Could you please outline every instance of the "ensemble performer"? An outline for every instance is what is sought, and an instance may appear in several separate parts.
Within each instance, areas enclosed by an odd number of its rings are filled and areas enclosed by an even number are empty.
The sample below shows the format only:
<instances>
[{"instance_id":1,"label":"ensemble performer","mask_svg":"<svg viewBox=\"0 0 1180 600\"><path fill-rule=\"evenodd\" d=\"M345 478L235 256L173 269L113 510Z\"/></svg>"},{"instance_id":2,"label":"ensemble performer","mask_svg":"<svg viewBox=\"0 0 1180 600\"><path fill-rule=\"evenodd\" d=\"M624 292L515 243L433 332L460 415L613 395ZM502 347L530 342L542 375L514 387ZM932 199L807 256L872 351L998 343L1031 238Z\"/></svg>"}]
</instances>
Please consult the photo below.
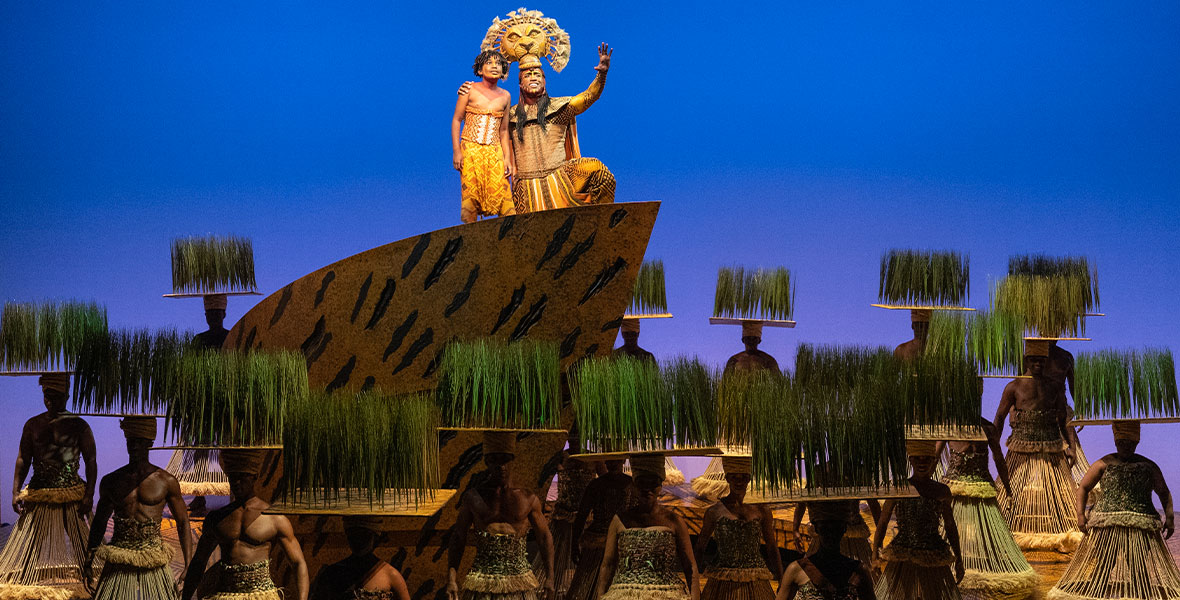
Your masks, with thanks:
<instances>
[{"instance_id":1,"label":"ensemble performer","mask_svg":"<svg viewBox=\"0 0 1180 600\"><path fill-rule=\"evenodd\" d=\"M989 451L994 462L1001 483L1006 491L1011 494L1010 476L1000 445L1000 434L991 422L981 418L981 427L988 441L953 441L946 443L949 457L947 470L942 480L950 489L954 520L958 530L966 573L958 587L966 600L1020 600L1035 596L1040 577L1032 568L1015 542L998 505L996 487L988 467Z\"/></svg>"},{"instance_id":2,"label":"ensemble performer","mask_svg":"<svg viewBox=\"0 0 1180 600\"><path fill-rule=\"evenodd\" d=\"M1077 494L1075 510L1078 526L1086 535L1063 575L1048 595L1049 600L1102 600L1110 598L1133 600L1180 600L1180 572L1163 541L1174 534L1173 501L1160 468L1152 460L1135 453L1140 439L1140 421L1115 421L1113 425L1116 451L1101 458L1090 467ZM1086 506L1090 492L1100 481L1105 492L1087 516ZM1150 498L1153 492L1159 497L1164 509L1163 523Z\"/></svg>"},{"instance_id":3,"label":"ensemble performer","mask_svg":"<svg viewBox=\"0 0 1180 600\"><path fill-rule=\"evenodd\" d=\"M0 597L43 598L47 600L73 598L71 588L81 588L87 533L87 519L92 509L94 485L97 475L95 444L91 429L83 419L66 411L70 382L69 373L46 373L40 377L46 411L28 420L24 425L14 470L12 507L19 516L0 555ZM85 462L86 476L84 480L79 474L80 460ZM31 466L32 475L27 488L22 489Z\"/></svg>"},{"instance_id":4,"label":"ensemble performer","mask_svg":"<svg viewBox=\"0 0 1180 600\"><path fill-rule=\"evenodd\" d=\"M484 433L483 449L487 476L480 484L465 491L462 497L458 517L451 531L448 564L447 596L453 600L532 600L537 597L536 591L540 586L547 600L554 597L553 543L540 500L532 491L513 486L512 467L516 452L516 432L492 430ZM526 551L526 535L530 527L535 531L546 573L543 588L531 568ZM460 587L458 572L470 530L475 527L476 549L474 560Z\"/></svg>"},{"instance_id":5,"label":"ensemble performer","mask_svg":"<svg viewBox=\"0 0 1180 600\"><path fill-rule=\"evenodd\" d=\"M463 223L471 223L484 216L499 216L515 214L508 178L514 175L515 168L509 139L506 112L511 103L510 93L497 85L508 74L509 62L499 51L485 49L475 59L473 70L480 80L469 86L467 93L458 96L451 129L454 168L460 172L461 188L461 219Z\"/></svg>"},{"instance_id":6,"label":"ensemble performer","mask_svg":"<svg viewBox=\"0 0 1180 600\"><path fill-rule=\"evenodd\" d=\"M347 558L322 568L311 585L310 600L411 600L405 580L397 569L374 554L382 521L379 516L344 516L343 521L344 533L351 553Z\"/></svg>"},{"instance_id":7,"label":"ensemble performer","mask_svg":"<svg viewBox=\"0 0 1180 600\"><path fill-rule=\"evenodd\" d=\"M843 555L857 560L865 566L872 566L872 557L871 532L860 510L860 502L856 500L848 500L844 506L848 509L845 513L846 522L844 536L840 544L840 551ZM810 527L812 536L806 554L813 554L819 550L822 540L815 528L817 508L816 502L799 502L794 509L792 532L800 532L803 527L802 521L806 513L811 513ZM828 516L832 515L836 507L831 501L825 501Z\"/></svg>"},{"instance_id":8,"label":"ensemble performer","mask_svg":"<svg viewBox=\"0 0 1180 600\"><path fill-rule=\"evenodd\" d=\"M885 501L874 533L873 544L874 558L888 563L876 585L876 595L882 600L958 600L961 596L956 583L963 578L964 568L957 529L951 505L951 493L947 485L932 480L937 461L936 441L908 440L906 445L913 474L908 481L919 492L919 497ZM894 510L897 514L897 531L889 546L880 550ZM940 529L946 530L945 539Z\"/></svg>"},{"instance_id":9,"label":"ensemble performer","mask_svg":"<svg viewBox=\"0 0 1180 600\"><path fill-rule=\"evenodd\" d=\"M598 597L603 600L696 600L700 597L697 572L687 528L680 516L662 507L658 501L665 476L664 470L665 458L662 454L646 453L631 456L636 505L615 516L607 533L603 560L598 579Z\"/></svg>"},{"instance_id":10,"label":"ensemble performer","mask_svg":"<svg viewBox=\"0 0 1180 600\"><path fill-rule=\"evenodd\" d=\"M624 460L605 460L606 471L589 484L583 494L571 531L571 563L576 567L566 596L567 600L594 600L597 596L598 572L603 560L604 548L608 530L617 515L630 505L633 497L632 476L624 472ZM587 520L592 515L594 520L586 527Z\"/></svg>"},{"instance_id":11,"label":"ensemble performer","mask_svg":"<svg viewBox=\"0 0 1180 600\"><path fill-rule=\"evenodd\" d=\"M1007 442L1008 452L1006 457L1013 491L1009 495L1006 489L999 489L998 497L1018 546L1024 550L1054 550L1065 553L1072 552L1083 537L1074 519L1073 501L1077 487L1070 468L1066 415L1054 382L1044 376L1044 368L1048 351L1047 343L1029 339L1026 343L1025 373L1032 378L1013 379L1004 389L994 422L997 431L1002 431L1004 421L1010 418L1012 430Z\"/></svg>"},{"instance_id":12,"label":"ensemble performer","mask_svg":"<svg viewBox=\"0 0 1180 600\"><path fill-rule=\"evenodd\" d=\"M573 577L575 567L571 558L571 546L573 539L573 527L586 490L596 478L600 463L576 459L575 455L582 452L581 443L575 429L571 429L568 440L569 449L563 452L564 459L556 477L558 495L548 520L549 528L553 539L554 553L555 592L558 599L565 597ZM545 583L546 572L544 568L543 556L538 553L533 562L533 570L541 584Z\"/></svg>"},{"instance_id":13,"label":"ensemble performer","mask_svg":"<svg viewBox=\"0 0 1180 600\"><path fill-rule=\"evenodd\" d=\"M307 566L299 543L294 534L291 523L285 516L261 514L270 505L256 496L255 487L264 452L257 449L226 449L219 452L222 468L230 480L231 502L226 506L210 512L203 525L201 536L185 577L182 599L189 600L195 597L210 600L284 600L270 575L269 558L272 545L277 543L284 552L295 574L296 600L307 600L309 584ZM205 568L215 548L220 548L221 559L206 572Z\"/></svg>"},{"instance_id":14,"label":"ensemble performer","mask_svg":"<svg viewBox=\"0 0 1180 600\"><path fill-rule=\"evenodd\" d=\"M811 514L812 529L818 541L808 555L790 564L784 572L775 600L876 600L873 581L867 564L842 552L850 515L860 519L859 500L842 501L818 501L808 502L808 509Z\"/></svg>"},{"instance_id":15,"label":"ensemble performer","mask_svg":"<svg viewBox=\"0 0 1180 600\"><path fill-rule=\"evenodd\" d=\"M149 452L157 433L157 420L153 417L124 417L120 424L125 436L129 461L127 465L103 477L99 485L99 500L89 534L87 573L96 557L103 563L93 596L95 600L174 600L178 597L176 582L169 566L174 551L162 541L161 524L164 506L168 506L176 522L184 566L186 570L193 551L187 512L178 482L171 474L149 462ZM110 541L103 544L107 524L113 515L114 532Z\"/></svg>"},{"instance_id":16,"label":"ensemble performer","mask_svg":"<svg viewBox=\"0 0 1180 600\"><path fill-rule=\"evenodd\" d=\"M724 456L722 460L729 493L706 511L695 549L699 564L710 538L716 538L718 545L717 559L703 572L707 580L702 592L702 598L713 600L771 600L775 596L770 582L782 576L782 562L773 525L773 518L768 505L749 505L744 502L748 486L751 480L751 458L747 456ZM764 556L770 558L770 569Z\"/></svg>"}]
</instances>

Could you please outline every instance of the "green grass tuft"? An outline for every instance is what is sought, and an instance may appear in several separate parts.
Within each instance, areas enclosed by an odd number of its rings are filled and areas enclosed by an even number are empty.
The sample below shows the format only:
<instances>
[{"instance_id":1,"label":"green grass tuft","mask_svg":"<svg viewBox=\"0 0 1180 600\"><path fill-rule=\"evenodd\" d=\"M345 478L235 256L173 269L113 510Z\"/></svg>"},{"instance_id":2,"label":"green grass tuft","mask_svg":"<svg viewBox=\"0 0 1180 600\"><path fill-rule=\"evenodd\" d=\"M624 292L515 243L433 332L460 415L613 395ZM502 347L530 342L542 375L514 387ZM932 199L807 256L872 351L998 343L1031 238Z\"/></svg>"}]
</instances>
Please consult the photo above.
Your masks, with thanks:
<instances>
[{"instance_id":1,"label":"green grass tuft","mask_svg":"<svg viewBox=\"0 0 1180 600\"><path fill-rule=\"evenodd\" d=\"M665 285L665 274L664 265L661 260L644 261L641 267L634 286L630 305L627 313L634 315L668 313L668 306Z\"/></svg>"},{"instance_id":2,"label":"green grass tuft","mask_svg":"<svg viewBox=\"0 0 1180 600\"><path fill-rule=\"evenodd\" d=\"M249 239L232 236L209 236L173 239L171 247L173 291L177 293L203 293L253 291L256 287L254 260L252 243Z\"/></svg>"},{"instance_id":3,"label":"green grass tuft","mask_svg":"<svg viewBox=\"0 0 1180 600\"><path fill-rule=\"evenodd\" d=\"M190 344L192 332L178 333L173 328L156 331L141 329L137 330L112 330L107 333L90 338L76 365L73 393L75 411L120 414L161 414L167 411L169 378L174 375L179 359Z\"/></svg>"},{"instance_id":4,"label":"green grass tuft","mask_svg":"<svg viewBox=\"0 0 1180 600\"><path fill-rule=\"evenodd\" d=\"M969 262L967 257L957 252L940 252L906 249L894 249L887 252L881 259L879 286L879 299L883 302L912 305L934 305L957 306L966 303L969 291Z\"/></svg>"},{"instance_id":5,"label":"green grass tuft","mask_svg":"<svg viewBox=\"0 0 1180 600\"><path fill-rule=\"evenodd\" d=\"M955 355L972 362L979 373L998 375L1018 375L1022 373L1024 323L1020 318L1000 312L984 311L971 312L967 315L947 313L936 311L932 317L926 349L926 354Z\"/></svg>"},{"instance_id":6,"label":"green grass tuft","mask_svg":"<svg viewBox=\"0 0 1180 600\"><path fill-rule=\"evenodd\" d=\"M88 340L105 334L108 326L106 310L95 303L68 301L61 302L19 303L11 302L5 303L0 319L0 362L5 370L72 370Z\"/></svg>"},{"instance_id":7,"label":"green grass tuft","mask_svg":"<svg viewBox=\"0 0 1180 600\"><path fill-rule=\"evenodd\" d=\"M793 279L789 270L783 267L768 269L747 270L740 267L723 267L719 269L715 296L714 317L774 320L789 320L793 319L795 289Z\"/></svg>"},{"instance_id":8,"label":"green grass tuft","mask_svg":"<svg viewBox=\"0 0 1180 600\"><path fill-rule=\"evenodd\" d=\"M1131 418L1174 417L1180 415L1180 402L1178 398L1173 355L1169 349L1146 349L1135 351L1104 350L1078 354L1075 361L1075 385L1073 391L1075 415L1079 418Z\"/></svg>"},{"instance_id":9,"label":"green grass tuft","mask_svg":"<svg viewBox=\"0 0 1180 600\"><path fill-rule=\"evenodd\" d=\"M557 345L549 342L522 341L509 343L485 339L449 343L443 351L437 395L445 426L455 427L508 428L535 429L560 427L559 355Z\"/></svg>"},{"instance_id":10,"label":"green grass tuft","mask_svg":"<svg viewBox=\"0 0 1180 600\"><path fill-rule=\"evenodd\" d=\"M593 452L664 450L675 438L675 412L672 393L655 362L629 358L591 357L579 363L571 377L570 386L579 431L587 449Z\"/></svg>"}]
</instances>

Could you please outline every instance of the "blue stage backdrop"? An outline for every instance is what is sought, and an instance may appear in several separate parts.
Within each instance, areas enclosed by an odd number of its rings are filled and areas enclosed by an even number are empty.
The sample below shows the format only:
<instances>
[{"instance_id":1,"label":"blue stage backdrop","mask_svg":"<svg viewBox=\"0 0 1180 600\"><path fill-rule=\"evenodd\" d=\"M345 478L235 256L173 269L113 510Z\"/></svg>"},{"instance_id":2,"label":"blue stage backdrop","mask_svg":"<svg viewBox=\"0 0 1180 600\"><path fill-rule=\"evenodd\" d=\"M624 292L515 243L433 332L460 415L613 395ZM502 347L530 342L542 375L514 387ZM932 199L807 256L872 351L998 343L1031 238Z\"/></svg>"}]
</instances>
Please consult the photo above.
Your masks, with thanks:
<instances>
[{"instance_id":1,"label":"blue stage backdrop","mask_svg":"<svg viewBox=\"0 0 1180 600\"><path fill-rule=\"evenodd\" d=\"M641 343L661 358L695 353L718 365L741 348L735 328L707 326L716 268L722 264L785 265L798 277L798 330L767 330L764 348L789 367L798 341L897 345L910 334L906 315L874 310L879 255L889 246L957 249L971 254L973 305L985 305L989 283L1013 253L1085 254L1098 266L1105 317L1089 324L1095 342L1066 348L1172 346L1178 336L1180 152L1180 5L1173 2L1081 4L1021 3L644 3L606 1L532 6L557 19L573 38L572 60L562 73L547 72L552 95L580 93L593 77L598 42L616 48L605 94L578 122L582 152L602 159L618 177L618 200L664 201L647 256L665 260L673 320L645 323ZM105 302L114 326L203 326L199 302L161 300L170 287L168 240L187 234L232 233L254 238L261 290L269 292L332 261L381 244L459 222L458 179L450 164L449 127L457 85L472 77L470 66L490 20L518 7L485 3L129 2L109 3L8 2L0 10L0 293L4 299L81 298ZM7 499L21 424L42 408L34 380L0 380L0 497ZM1180 486L1175 428L1145 427L1141 448ZM94 419L103 474L125 461L122 438L113 420ZM1110 428L1089 428L1081 436L1092 460L1112 450ZM984 409L991 418L1002 383L988 383ZM230 324L247 311L249 300L234 299L228 312ZM518 97L513 68L505 87Z\"/></svg>"}]
</instances>

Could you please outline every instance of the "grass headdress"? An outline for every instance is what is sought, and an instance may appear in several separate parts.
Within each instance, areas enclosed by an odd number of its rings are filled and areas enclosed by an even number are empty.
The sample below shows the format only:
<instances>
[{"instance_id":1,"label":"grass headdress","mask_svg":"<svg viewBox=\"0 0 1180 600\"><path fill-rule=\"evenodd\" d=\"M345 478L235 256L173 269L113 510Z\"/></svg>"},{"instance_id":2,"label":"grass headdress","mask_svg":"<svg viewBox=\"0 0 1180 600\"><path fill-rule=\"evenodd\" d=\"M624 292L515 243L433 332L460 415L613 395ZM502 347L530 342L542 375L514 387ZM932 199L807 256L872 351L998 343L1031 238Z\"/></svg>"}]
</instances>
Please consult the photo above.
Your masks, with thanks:
<instances>
[{"instance_id":1,"label":"grass headdress","mask_svg":"<svg viewBox=\"0 0 1180 600\"><path fill-rule=\"evenodd\" d=\"M959 253L947 251L940 252L909 249L891 249L881 259L878 297L885 307L917 309L946 308L959 307L967 301L969 290L969 262L967 257Z\"/></svg>"},{"instance_id":2,"label":"grass headdress","mask_svg":"<svg viewBox=\"0 0 1180 600\"><path fill-rule=\"evenodd\" d=\"M1047 337L1077 336L1084 332L1084 316L1100 307L1096 272L1084 257L1049 257L1042 255L1013 256L1009 262L1009 275L994 285L992 292L992 308L1022 318L1029 331L1035 335Z\"/></svg>"},{"instance_id":3,"label":"grass headdress","mask_svg":"<svg viewBox=\"0 0 1180 600\"><path fill-rule=\"evenodd\" d=\"M447 345L443 353L436 396L441 409L443 425L447 427L485 429L556 429L560 427L559 351L555 343L524 340L511 343L488 339L479 339L470 341L455 341Z\"/></svg>"},{"instance_id":4,"label":"grass headdress","mask_svg":"<svg viewBox=\"0 0 1180 600\"><path fill-rule=\"evenodd\" d=\"M1142 420L1180 416L1180 400L1178 396L1173 355L1169 349L1144 349L1127 351L1105 350L1077 354L1075 361L1075 386L1073 390L1075 417L1080 420L1092 420L1131 419Z\"/></svg>"},{"instance_id":5,"label":"grass headdress","mask_svg":"<svg viewBox=\"0 0 1180 600\"><path fill-rule=\"evenodd\" d=\"M995 375L1016 376L1023 372L1024 322L1019 317L1000 311L979 311L965 315L939 313L932 317L925 353L951 355L958 354L974 364L981 375L991 376Z\"/></svg>"},{"instance_id":6,"label":"grass headdress","mask_svg":"<svg viewBox=\"0 0 1180 600\"><path fill-rule=\"evenodd\" d=\"M424 504L431 503L440 484L438 446L439 413L432 397L426 394L390 396L374 389L356 394L317 392L297 402L288 403L288 411L283 433L285 496L283 506L295 511L342 512L374 511L388 513L406 510L415 512Z\"/></svg>"},{"instance_id":7,"label":"grass headdress","mask_svg":"<svg viewBox=\"0 0 1180 600\"><path fill-rule=\"evenodd\" d=\"M171 245L172 283L174 295L201 295L243 293L253 293L256 287L254 260L252 242L247 238L230 236L174 238Z\"/></svg>"},{"instance_id":8,"label":"grass headdress","mask_svg":"<svg viewBox=\"0 0 1180 600\"><path fill-rule=\"evenodd\" d=\"M710 322L716 324L735 324L745 321L758 321L772 326L793 327L794 301L795 291L793 278L789 270L783 267L768 269L748 269L739 266L719 268L715 296L713 317Z\"/></svg>"},{"instance_id":9,"label":"grass headdress","mask_svg":"<svg viewBox=\"0 0 1180 600\"><path fill-rule=\"evenodd\" d=\"M631 301L625 318L638 318L667 315L668 311L665 283L665 272L662 260L643 261L634 286Z\"/></svg>"},{"instance_id":10,"label":"grass headdress","mask_svg":"<svg viewBox=\"0 0 1180 600\"><path fill-rule=\"evenodd\" d=\"M170 399L167 392L181 357L190 344L191 333L180 334L174 329L153 330L143 329L133 330L122 329L108 331L89 339L77 362L73 398L75 412L113 415L152 415L165 413Z\"/></svg>"},{"instance_id":11,"label":"grass headdress","mask_svg":"<svg viewBox=\"0 0 1180 600\"><path fill-rule=\"evenodd\" d=\"M72 371L88 340L105 334L108 326L106 310L93 302L57 302L48 301L37 303L5 303L0 319L0 364L3 370L17 374L24 373L33 374L49 371Z\"/></svg>"}]
</instances>

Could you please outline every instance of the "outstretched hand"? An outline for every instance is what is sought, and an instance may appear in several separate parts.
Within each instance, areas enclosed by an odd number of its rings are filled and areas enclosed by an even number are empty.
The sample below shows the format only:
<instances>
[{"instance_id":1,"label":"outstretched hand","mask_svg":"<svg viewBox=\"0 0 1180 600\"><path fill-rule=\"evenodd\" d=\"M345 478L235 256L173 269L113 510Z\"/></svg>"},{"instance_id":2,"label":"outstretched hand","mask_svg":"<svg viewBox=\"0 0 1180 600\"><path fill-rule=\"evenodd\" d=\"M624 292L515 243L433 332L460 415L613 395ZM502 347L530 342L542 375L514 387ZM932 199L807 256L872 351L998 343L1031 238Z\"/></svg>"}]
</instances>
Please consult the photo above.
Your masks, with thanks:
<instances>
[{"instance_id":1,"label":"outstretched hand","mask_svg":"<svg viewBox=\"0 0 1180 600\"><path fill-rule=\"evenodd\" d=\"M602 42L598 48L599 62L595 69L605 74L609 70L611 58L613 51L606 42Z\"/></svg>"}]
</instances>

